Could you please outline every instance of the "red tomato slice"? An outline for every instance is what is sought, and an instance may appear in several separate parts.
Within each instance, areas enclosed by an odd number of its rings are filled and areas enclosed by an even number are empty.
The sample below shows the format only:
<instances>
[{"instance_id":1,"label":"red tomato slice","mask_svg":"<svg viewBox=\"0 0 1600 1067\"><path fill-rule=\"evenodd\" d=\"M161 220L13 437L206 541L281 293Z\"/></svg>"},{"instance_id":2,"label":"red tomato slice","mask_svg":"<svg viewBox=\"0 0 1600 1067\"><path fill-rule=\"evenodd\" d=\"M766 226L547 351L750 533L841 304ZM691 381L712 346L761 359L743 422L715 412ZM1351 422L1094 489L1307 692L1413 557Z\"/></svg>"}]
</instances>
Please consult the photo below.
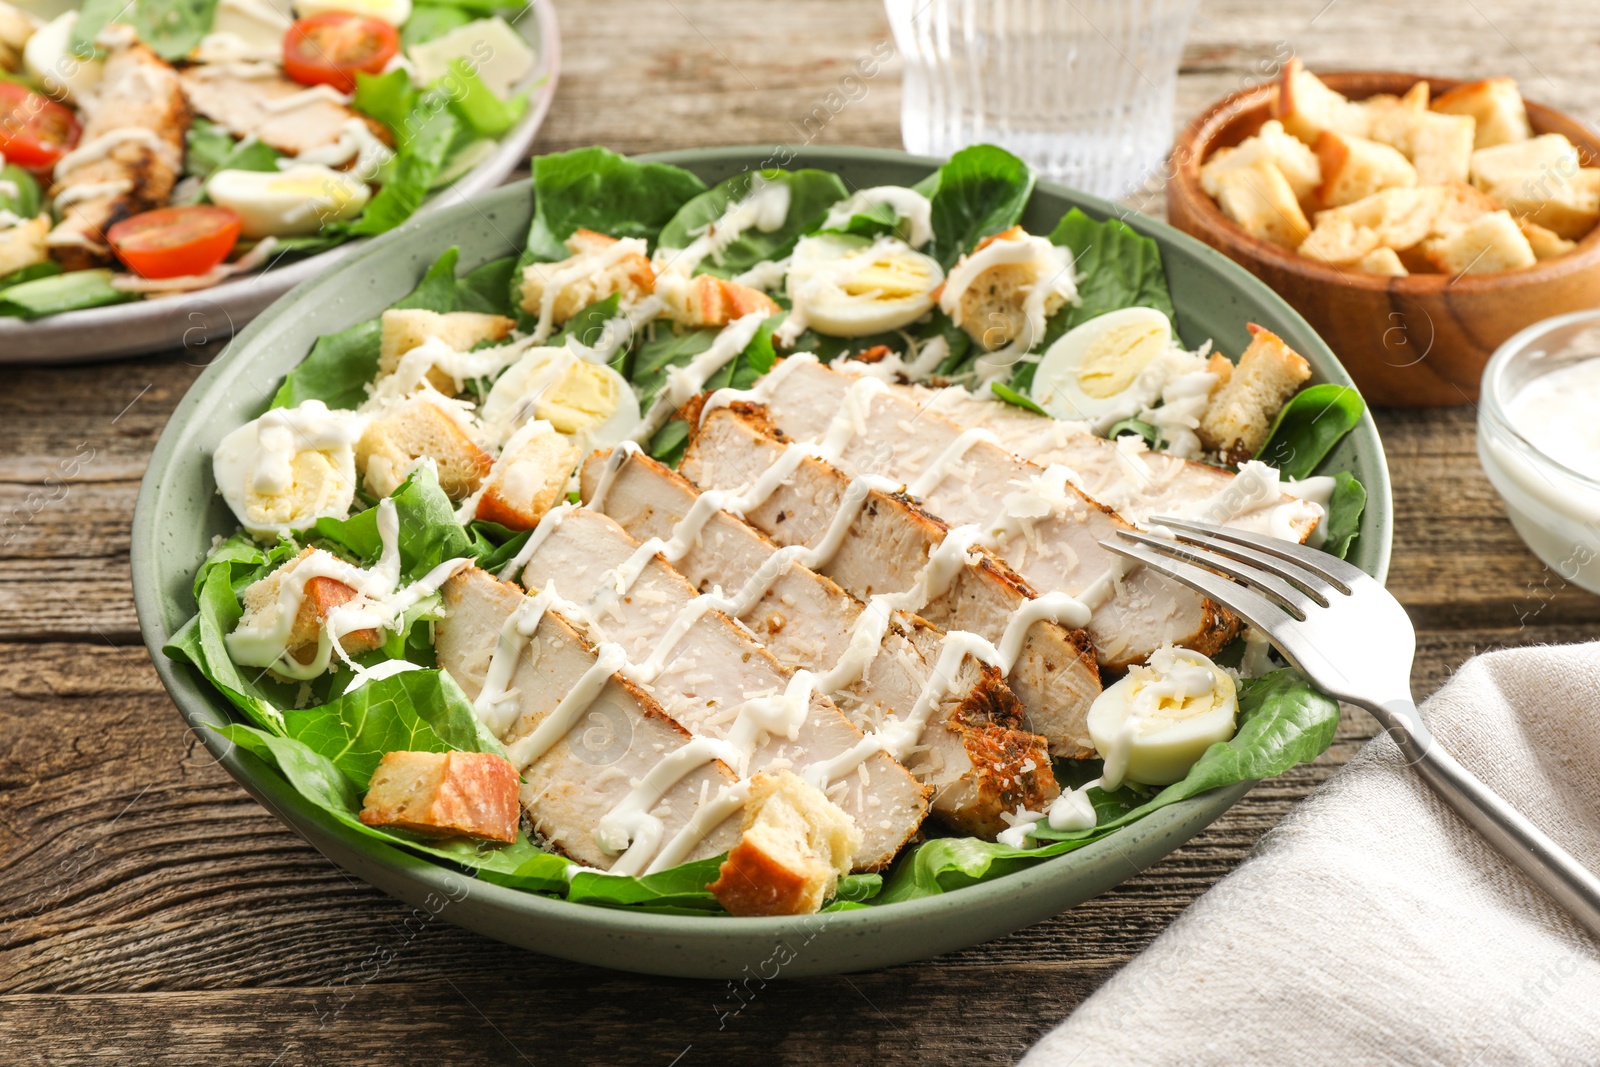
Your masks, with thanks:
<instances>
[{"instance_id":1,"label":"red tomato slice","mask_svg":"<svg viewBox=\"0 0 1600 1067\"><path fill-rule=\"evenodd\" d=\"M356 72L379 74L400 49L399 35L395 27L381 20L345 12L327 12L295 21L285 35L283 45L283 65L289 78L306 85L328 84L345 93L354 91Z\"/></svg>"},{"instance_id":2,"label":"red tomato slice","mask_svg":"<svg viewBox=\"0 0 1600 1067\"><path fill-rule=\"evenodd\" d=\"M211 205L193 205L157 209L136 215L114 224L107 232L108 242L119 259L131 270L144 277L157 279L202 274L221 263L232 250L240 233L241 220L234 211Z\"/></svg>"},{"instance_id":3,"label":"red tomato slice","mask_svg":"<svg viewBox=\"0 0 1600 1067\"><path fill-rule=\"evenodd\" d=\"M81 126L71 109L17 83L0 81L0 152L8 161L28 169L39 170L51 167L78 142Z\"/></svg>"}]
</instances>

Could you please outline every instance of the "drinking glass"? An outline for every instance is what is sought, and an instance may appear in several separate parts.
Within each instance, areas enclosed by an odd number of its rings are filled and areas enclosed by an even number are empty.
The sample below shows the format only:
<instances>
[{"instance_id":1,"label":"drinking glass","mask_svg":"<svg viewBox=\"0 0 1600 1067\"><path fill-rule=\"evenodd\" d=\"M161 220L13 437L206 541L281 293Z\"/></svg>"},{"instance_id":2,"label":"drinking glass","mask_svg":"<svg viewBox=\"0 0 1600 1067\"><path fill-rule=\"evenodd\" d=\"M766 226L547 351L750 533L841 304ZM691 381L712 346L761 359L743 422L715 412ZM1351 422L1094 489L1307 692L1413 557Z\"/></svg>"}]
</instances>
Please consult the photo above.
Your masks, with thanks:
<instances>
[{"instance_id":1,"label":"drinking glass","mask_svg":"<svg viewBox=\"0 0 1600 1067\"><path fill-rule=\"evenodd\" d=\"M995 142L1025 159L1044 177L1112 199L1133 194L1161 164L1171 142L1178 62L1197 0L885 0L892 31L904 64L902 134L908 152L944 157L972 143Z\"/></svg>"}]
</instances>

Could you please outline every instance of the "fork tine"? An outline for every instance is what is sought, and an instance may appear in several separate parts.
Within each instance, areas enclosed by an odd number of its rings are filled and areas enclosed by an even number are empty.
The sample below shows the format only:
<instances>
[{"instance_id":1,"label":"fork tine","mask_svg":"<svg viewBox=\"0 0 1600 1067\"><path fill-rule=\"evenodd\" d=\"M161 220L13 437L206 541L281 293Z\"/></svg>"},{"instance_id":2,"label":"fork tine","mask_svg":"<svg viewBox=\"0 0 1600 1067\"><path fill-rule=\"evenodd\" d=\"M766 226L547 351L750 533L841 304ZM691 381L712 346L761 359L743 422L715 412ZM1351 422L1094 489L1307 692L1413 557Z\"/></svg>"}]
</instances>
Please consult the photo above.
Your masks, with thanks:
<instances>
[{"instance_id":1,"label":"fork tine","mask_svg":"<svg viewBox=\"0 0 1600 1067\"><path fill-rule=\"evenodd\" d=\"M1112 538L1100 542L1108 550L1138 561L1153 570L1197 590L1233 611L1252 625L1281 641L1280 633L1296 620L1275 602L1218 574L1165 556L1144 545L1126 542Z\"/></svg>"},{"instance_id":2,"label":"fork tine","mask_svg":"<svg viewBox=\"0 0 1600 1067\"><path fill-rule=\"evenodd\" d=\"M1243 582L1276 600L1298 620L1304 620L1309 610L1320 605L1309 595L1273 573L1239 560L1201 544L1161 537L1135 530L1118 530L1123 539L1146 545L1159 553L1217 571Z\"/></svg>"},{"instance_id":3,"label":"fork tine","mask_svg":"<svg viewBox=\"0 0 1600 1067\"><path fill-rule=\"evenodd\" d=\"M1286 540L1249 534L1239 530L1196 520L1167 517L1151 518L1151 523L1227 541L1254 549L1305 569L1330 583L1341 592L1349 594L1356 583L1368 578L1365 572L1333 556Z\"/></svg>"},{"instance_id":4,"label":"fork tine","mask_svg":"<svg viewBox=\"0 0 1600 1067\"><path fill-rule=\"evenodd\" d=\"M1321 608L1329 606L1328 596L1342 592L1320 576L1265 552L1210 535L1181 530L1170 531L1181 542L1200 546L1210 551L1250 565L1259 570L1291 584L1300 590Z\"/></svg>"}]
</instances>

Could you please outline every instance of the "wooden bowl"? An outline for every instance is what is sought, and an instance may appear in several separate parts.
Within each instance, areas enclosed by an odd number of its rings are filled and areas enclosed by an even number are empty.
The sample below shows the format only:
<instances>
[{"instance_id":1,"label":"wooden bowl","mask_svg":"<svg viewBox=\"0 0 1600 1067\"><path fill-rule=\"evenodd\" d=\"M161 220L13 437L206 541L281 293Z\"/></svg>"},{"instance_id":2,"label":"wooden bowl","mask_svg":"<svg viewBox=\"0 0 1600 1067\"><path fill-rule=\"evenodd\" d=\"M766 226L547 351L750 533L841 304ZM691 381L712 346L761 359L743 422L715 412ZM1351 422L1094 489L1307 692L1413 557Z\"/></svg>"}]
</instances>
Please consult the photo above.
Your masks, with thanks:
<instances>
[{"instance_id":1,"label":"wooden bowl","mask_svg":"<svg viewBox=\"0 0 1600 1067\"><path fill-rule=\"evenodd\" d=\"M1268 120L1277 85L1270 84L1231 95L1191 122L1175 143L1167 189L1169 222L1235 259L1285 298L1329 344L1371 403L1410 406L1458 405L1476 400L1484 366L1497 346L1524 327L1554 315L1600 306L1600 227L1583 237L1573 252L1523 270L1453 276L1421 274L1393 278L1315 261L1251 235L1227 218L1200 186L1199 167L1215 149L1238 145ZM1318 75L1329 87L1357 100L1379 93L1401 94L1424 79L1436 95L1462 82L1397 72L1338 72ZM1562 133L1576 145L1586 167L1600 159L1600 134L1579 120L1529 101L1526 108L1535 133Z\"/></svg>"}]
</instances>

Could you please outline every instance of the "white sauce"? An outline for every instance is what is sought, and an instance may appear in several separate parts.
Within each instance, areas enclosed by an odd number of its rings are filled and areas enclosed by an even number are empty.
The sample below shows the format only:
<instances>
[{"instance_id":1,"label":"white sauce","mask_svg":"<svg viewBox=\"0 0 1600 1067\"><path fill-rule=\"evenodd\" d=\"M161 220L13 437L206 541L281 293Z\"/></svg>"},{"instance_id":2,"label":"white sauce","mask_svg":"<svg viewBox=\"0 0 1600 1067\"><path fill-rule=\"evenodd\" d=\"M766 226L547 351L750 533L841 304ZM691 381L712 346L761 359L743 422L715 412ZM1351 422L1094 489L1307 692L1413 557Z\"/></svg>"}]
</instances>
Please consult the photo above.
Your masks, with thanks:
<instances>
[{"instance_id":1,"label":"white sauce","mask_svg":"<svg viewBox=\"0 0 1600 1067\"><path fill-rule=\"evenodd\" d=\"M1600 480L1600 418L1595 417L1600 408L1600 357L1567 364L1530 381L1505 406L1507 419L1515 430L1539 451L1559 463L1591 479Z\"/></svg>"},{"instance_id":2,"label":"white sauce","mask_svg":"<svg viewBox=\"0 0 1600 1067\"><path fill-rule=\"evenodd\" d=\"M750 229L770 233L779 229L786 223L791 197L790 187L786 181L769 181L758 174L753 177L749 192L746 196L729 204L720 218L709 225L684 249L659 248L654 260L657 273L673 272L688 278L708 256L719 265L726 248Z\"/></svg>"},{"instance_id":3,"label":"white sauce","mask_svg":"<svg viewBox=\"0 0 1600 1067\"><path fill-rule=\"evenodd\" d=\"M843 228L855 214L862 214L880 205L887 206L908 225L907 242L914 248L920 248L932 238L931 201L913 189L897 186L880 186L859 190L831 208L823 225L824 229Z\"/></svg>"},{"instance_id":4,"label":"white sauce","mask_svg":"<svg viewBox=\"0 0 1600 1067\"><path fill-rule=\"evenodd\" d=\"M627 437L637 442L648 441L684 403L699 392L710 377L740 354L750 342L767 316L764 312L755 312L733 321L719 333L707 350L694 357L688 364L668 370L665 383L640 422ZM541 324L545 318L541 308Z\"/></svg>"}]
</instances>

